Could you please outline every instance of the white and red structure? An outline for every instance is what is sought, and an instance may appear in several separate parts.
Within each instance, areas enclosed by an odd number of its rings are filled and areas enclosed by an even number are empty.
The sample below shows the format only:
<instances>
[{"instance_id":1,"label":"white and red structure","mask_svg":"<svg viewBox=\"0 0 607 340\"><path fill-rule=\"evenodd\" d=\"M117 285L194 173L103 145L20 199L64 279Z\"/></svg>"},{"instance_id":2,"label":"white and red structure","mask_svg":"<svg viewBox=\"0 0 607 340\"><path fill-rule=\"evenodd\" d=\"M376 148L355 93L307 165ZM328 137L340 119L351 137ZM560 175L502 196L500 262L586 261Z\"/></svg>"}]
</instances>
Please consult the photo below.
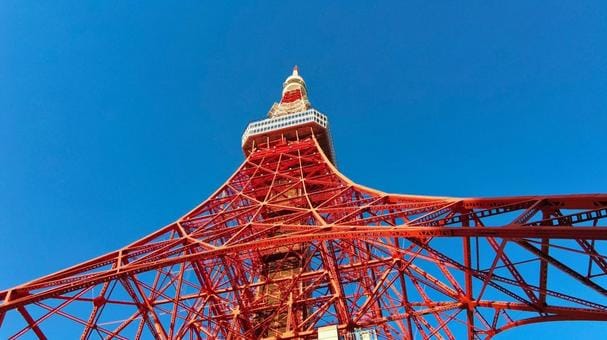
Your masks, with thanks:
<instances>
[{"instance_id":1,"label":"white and red structure","mask_svg":"<svg viewBox=\"0 0 607 340\"><path fill-rule=\"evenodd\" d=\"M586 320L607 321L607 194L474 198L436 197L388 194L353 183L336 169L327 117L311 107L305 83L296 69L284 84L281 101L271 108L268 119L248 124L241 143L247 159L213 195L178 220L119 250L10 289L0 292L0 333L13 338L24 336L44 338L73 332L83 339L95 338L292 339L340 338L344 339L461 338L488 338L516 326L547 321Z\"/></svg>"}]
</instances>

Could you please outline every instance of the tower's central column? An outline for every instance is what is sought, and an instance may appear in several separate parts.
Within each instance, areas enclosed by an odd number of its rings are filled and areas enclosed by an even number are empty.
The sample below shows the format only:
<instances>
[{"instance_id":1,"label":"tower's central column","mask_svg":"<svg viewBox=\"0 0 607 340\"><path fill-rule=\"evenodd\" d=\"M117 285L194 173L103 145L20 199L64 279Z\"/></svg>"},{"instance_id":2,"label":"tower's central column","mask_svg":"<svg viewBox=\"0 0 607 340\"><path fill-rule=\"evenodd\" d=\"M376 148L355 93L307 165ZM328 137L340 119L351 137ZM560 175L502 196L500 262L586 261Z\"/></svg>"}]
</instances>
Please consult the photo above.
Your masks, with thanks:
<instances>
[{"instance_id":1,"label":"tower's central column","mask_svg":"<svg viewBox=\"0 0 607 340\"><path fill-rule=\"evenodd\" d=\"M334 164L334 155L326 116L313 108L310 103L305 82L295 66L292 74L284 81L280 103L274 103L268 114L269 118L249 124L243 134L242 143L244 152L248 156L256 152L268 152L270 158L284 157L276 151L276 147L292 144L296 144L305 139L315 138L323 152ZM296 244L273 249L268 252L261 251L262 281L264 282L257 291L257 298L265 307L257 312L254 317L259 324L271 318L271 323L257 332L256 337L271 337L290 334L307 316L309 308L301 303L293 304L295 300L301 301L304 294L304 287L285 287L306 269L309 250L309 244ZM307 209L314 205L313 198L307 196L303 179L302 164L292 164L278 159L279 168L267 170L275 171L273 176L264 176L255 180L255 188L266 188L266 190L258 190L255 198L261 202L266 202L270 199L274 202L282 202L285 208L269 207L261 213L263 220L278 224L293 223L293 208ZM297 222L305 224L305 220Z\"/></svg>"}]
</instances>

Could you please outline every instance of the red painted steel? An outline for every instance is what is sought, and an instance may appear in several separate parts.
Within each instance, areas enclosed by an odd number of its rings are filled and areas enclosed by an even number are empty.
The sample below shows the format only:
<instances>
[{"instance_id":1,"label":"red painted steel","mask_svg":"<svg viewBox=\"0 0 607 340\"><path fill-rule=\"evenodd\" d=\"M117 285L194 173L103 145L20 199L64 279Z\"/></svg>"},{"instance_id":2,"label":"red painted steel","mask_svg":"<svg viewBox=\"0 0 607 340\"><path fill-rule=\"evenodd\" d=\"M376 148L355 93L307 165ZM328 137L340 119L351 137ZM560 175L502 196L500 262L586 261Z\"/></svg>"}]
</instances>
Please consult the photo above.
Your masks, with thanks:
<instances>
[{"instance_id":1,"label":"red painted steel","mask_svg":"<svg viewBox=\"0 0 607 340\"><path fill-rule=\"evenodd\" d=\"M272 315L283 310L291 320L281 338L313 337L318 326L336 323L342 331L373 326L381 337L457 337L458 332L467 331L470 338L490 336L515 326L535 322L559 320L607 320L607 308L596 299L605 300L604 276L607 272L604 243L607 238L607 227L597 224L607 218L607 195L577 195L468 199L386 194L355 184L339 173L324 155L312 137L253 152L231 178L205 202L175 222L118 251L0 293L0 314L13 313L20 324L12 335L35 334L42 338L49 319L63 319L81 327L83 339L94 336L131 338L140 336L254 338L257 330L269 328ZM306 249L301 255L301 269L292 276L275 280L279 296L272 304L260 298L260 289L267 284L260 270L263 255L271 252L281 253L304 244ZM571 280L567 286L551 281L552 276ZM265 321L253 317L266 314ZM305 310L305 318L295 316Z\"/></svg>"},{"instance_id":2,"label":"red painted steel","mask_svg":"<svg viewBox=\"0 0 607 340\"><path fill-rule=\"evenodd\" d=\"M607 255L607 194L536 196L493 198L459 198L388 194L353 183L332 165L313 135L292 140L277 138L251 152L234 174L210 198L176 221L119 250L0 293L0 332L10 337L35 336L42 338L74 329L83 338L215 338L236 339L266 337L315 339L317 327L336 324L342 335L360 328L373 328L379 338L488 338L515 326L548 321L579 320L607 320Z\"/></svg>"},{"instance_id":3,"label":"red painted steel","mask_svg":"<svg viewBox=\"0 0 607 340\"><path fill-rule=\"evenodd\" d=\"M281 100L281 103L290 103L300 99L302 99L302 94L300 89L295 89L297 90L288 91L284 94Z\"/></svg>"}]
</instances>

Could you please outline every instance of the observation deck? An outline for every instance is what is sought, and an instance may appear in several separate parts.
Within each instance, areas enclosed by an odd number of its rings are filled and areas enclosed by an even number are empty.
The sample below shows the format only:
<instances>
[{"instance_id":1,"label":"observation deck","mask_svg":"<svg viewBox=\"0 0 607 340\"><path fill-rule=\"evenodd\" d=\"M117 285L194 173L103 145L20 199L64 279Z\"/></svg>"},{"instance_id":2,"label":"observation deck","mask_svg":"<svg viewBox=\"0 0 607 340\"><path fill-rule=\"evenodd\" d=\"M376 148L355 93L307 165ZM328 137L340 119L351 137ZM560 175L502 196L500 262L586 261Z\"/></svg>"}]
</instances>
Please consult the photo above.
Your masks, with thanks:
<instances>
[{"instance_id":1,"label":"observation deck","mask_svg":"<svg viewBox=\"0 0 607 340\"><path fill-rule=\"evenodd\" d=\"M250 123L245 130L242 137L242 147L247 155L254 149L265 146L271 146L274 141L278 138L283 139L287 141L305 138L314 135L328 158L335 164L333 146L329 130L328 117L315 109L309 109L304 111L267 119Z\"/></svg>"},{"instance_id":2,"label":"observation deck","mask_svg":"<svg viewBox=\"0 0 607 340\"><path fill-rule=\"evenodd\" d=\"M268 114L269 118L248 124L242 136L242 149L247 156L255 150L262 148L268 148L278 144L314 136L325 154L334 165L335 163L334 150L329 130L328 117L312 107L308 99L305 81L299 74L296 66L291 74L284 83L282 95L280 103L275 103L271 108Z\"/></svg>"}]
</instances>

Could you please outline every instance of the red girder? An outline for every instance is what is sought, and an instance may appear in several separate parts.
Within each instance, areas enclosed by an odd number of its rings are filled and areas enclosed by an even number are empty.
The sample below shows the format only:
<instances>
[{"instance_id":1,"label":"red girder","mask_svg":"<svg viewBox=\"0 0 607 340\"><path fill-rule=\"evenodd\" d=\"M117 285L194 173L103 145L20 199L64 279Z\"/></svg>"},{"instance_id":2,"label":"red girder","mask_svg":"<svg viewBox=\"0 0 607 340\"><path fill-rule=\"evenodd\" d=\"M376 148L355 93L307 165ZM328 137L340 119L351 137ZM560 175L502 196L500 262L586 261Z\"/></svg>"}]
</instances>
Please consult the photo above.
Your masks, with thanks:
<instances>
[{"instance_id":1,"label":"red girder","mask_svg":"<svg viewBox=\"0 0 607 340\"><path fill-rule=\"evenodd\" d=\"M33 335L41 337L57 334L61 322L80 325L81 338L94 336L124 338L154 337L167 338L252 338L275 335L284 338L316 338L316 328L334 323L342 333L359 328L374 328L380 338L487 338L518 325L557 320L607 320L607 246L607 194L534 196L498 198L454 198L388 194L355 184L336 170L312 136L253 151L235 173L210 198L171 224L119 250L0 293L0 333L9 336Z\"/></svg>"}]
</instances>

